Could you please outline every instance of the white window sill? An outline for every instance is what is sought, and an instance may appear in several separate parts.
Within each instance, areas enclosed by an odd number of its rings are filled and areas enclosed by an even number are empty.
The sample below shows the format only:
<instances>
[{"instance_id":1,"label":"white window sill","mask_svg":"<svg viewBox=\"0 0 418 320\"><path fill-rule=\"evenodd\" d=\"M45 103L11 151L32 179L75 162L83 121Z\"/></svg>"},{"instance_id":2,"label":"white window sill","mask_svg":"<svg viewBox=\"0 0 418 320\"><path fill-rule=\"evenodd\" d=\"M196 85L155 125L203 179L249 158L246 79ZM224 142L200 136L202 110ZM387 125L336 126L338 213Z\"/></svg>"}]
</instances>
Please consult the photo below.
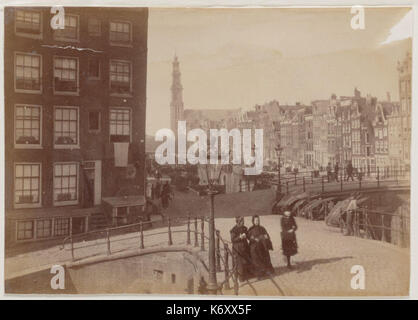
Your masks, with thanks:
<instances>
[{"instance_id":1,"label":"white window sill","mask_svg":"<svg viewBox=\"0 0 418 320\"><path fill-rule=\"evenodd\" d=\"M22 93L37 94L42 94L42 89L38 90L34 90L18 89L16 87L15 92L18 93Z\"/></svg>"},{"instance_id":2,"label":"white window sill","mask_svg":"<svg viewBox=\"0 0 418 320\"><path fill-rule=\"evenodd\" d=\"M78 204L78 200L72 200L68 201L54 201L53 204L55 206L63 206L76 205Z\"/></svg>"},{"instance_id":3,"label":"white window sill","mask_svg":"<svg viewBox=\"0 0 418 320\"><path fill-rule=\"evenodd\" d=\"M15 202L14 207L15 209L19 209L34 208L38 208L42 207L41 203L21 204L16 204Z\"/></svg>"},{"instance_id":4,"label":"white window sill","mask_svg":"<svg viewBox=\"0 0 418 320\"><path fill-rule=\"evenodd\" d=\"M14 147L16 149L43 149L42 145L38 145L24 144L15 144Z\"/></svg>"},{"instance_id":5,"label":"white window sill","mask_svg":"<svg viewBox=\"0 0 418 320\"><path fill-rule=\"evenodd\" d=\"M71 92L59 91L55 91L54 89L53 94L56 95L60 95L75 96L79 96L79 91L75 92Z\"/></svg>"},{"instance_id":6,"label":"white window sill","mask_svg":"<svg viewBox=\"0 0 418 320\"><path fill-rule=\"evenodd\" d=\"M54 149L80 149L80 146L78 145L55 145L54 143Z\"/></svg>"},{"instance_id":7,"label":"white window sill","mask_svg":"<svg viewBox=\"0 0 418 320\"><path fill-rule=\"evenodd\" d=\"M133 44L131 43L128 44L115 42L110 42L111 47L112 46L116 46L123 47L132 48L133 46Z\"/></svg>"}]
</instances>

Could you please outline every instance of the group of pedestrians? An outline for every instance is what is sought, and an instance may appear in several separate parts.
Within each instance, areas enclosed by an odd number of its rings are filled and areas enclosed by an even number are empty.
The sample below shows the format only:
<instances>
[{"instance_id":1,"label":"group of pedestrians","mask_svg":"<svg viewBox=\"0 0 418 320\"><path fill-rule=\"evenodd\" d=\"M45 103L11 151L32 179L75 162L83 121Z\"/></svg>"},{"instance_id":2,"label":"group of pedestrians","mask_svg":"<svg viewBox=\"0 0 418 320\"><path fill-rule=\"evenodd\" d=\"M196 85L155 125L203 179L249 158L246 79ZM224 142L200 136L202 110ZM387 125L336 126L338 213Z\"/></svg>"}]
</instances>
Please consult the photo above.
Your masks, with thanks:
<instances>
[{"instance_id":1,"label":"group of pedestrians","mask_svg":"<svg viewBox=\"0 0 418 320\"><path fill-rule=\"evenodd\" d=\"M332 166L330 162L328 164L326 168L327 172L328 183L335 179L336 182L339 182L339 173L340 171L339 162L337 161L334 166L334 172L332 172ZM347 181L351 178L352 181L354 181L354 168L352 164L352 160L348 161L347 160L346 169L346 175L345 180ZM342 176L341 179L343 179Z\"/></svg>"},{"instance_id":2,"label":"group of pedestrians","mask_svg":"<svg viewBox=\"0 0 418 320\"><path fill-rule=\"evenodd\" d=\"M273 244L267 231L264 227L260 225L260 218L257 214L252 217L252 225L248 230L244 223L244 218L240 216L236 217L236 225L230 230L234 263L236 268L236 272L240 281L245 281L254 277L261 279L266 276L273 276L274 272L269 251L273 249ZM297 253L297 245L295 232L297 228L295 220L289 211L286 211L281 220L281 236L283 253L287 259L287 267L292 268L290 258Z\"/></svg>"}]
</instances>

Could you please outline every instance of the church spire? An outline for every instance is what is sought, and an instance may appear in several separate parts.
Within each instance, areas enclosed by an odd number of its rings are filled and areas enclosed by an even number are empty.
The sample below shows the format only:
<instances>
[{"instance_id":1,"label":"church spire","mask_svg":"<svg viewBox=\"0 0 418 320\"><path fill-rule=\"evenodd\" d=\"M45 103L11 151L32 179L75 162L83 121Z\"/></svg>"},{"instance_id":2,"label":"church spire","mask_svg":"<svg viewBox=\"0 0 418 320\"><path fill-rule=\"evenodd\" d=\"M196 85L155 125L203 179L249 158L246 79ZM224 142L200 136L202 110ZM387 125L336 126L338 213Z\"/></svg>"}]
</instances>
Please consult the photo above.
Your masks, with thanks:
<instances>
[{"instance_id":1,"label":"church spire","mask_svg":"<svg viewBox=\"0 0 418 320\"><path fill-rule=\"evenodd\" d=\"M177 134L177 125L179 120L183 120L183 113L184 109L182 91L183 93L183 88L181 82L181 77L180 66L177 54L175 54L174 59L172 65L172 77L171 94L170 113L171 129Z\"/></svg>"}]
</instances>

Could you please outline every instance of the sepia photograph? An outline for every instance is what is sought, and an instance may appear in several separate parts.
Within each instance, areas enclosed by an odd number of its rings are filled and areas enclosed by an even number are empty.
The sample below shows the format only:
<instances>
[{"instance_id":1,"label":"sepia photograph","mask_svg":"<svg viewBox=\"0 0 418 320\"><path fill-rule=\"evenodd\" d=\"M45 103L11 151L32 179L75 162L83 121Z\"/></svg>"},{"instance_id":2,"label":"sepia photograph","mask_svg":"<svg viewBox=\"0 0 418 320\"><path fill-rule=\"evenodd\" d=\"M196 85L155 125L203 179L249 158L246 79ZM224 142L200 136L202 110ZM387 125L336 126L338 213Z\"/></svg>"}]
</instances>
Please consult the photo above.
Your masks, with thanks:
<instances>
[{"instance_id":1,"label":"sepia photograph","mask_svg":"<svg viewBox=\"0 0 418 320\"><path fill-rule=\"evenodd\" d=\"M123 294L149 296L302 297L406 297L410 296L411 224L411 114L413 42L413 6L294 7L224 8L147 7L67 6L37 6L34 1L32 6L4 6L4 206L4 294L99 295Z\"/></svg>"}]
</instances>

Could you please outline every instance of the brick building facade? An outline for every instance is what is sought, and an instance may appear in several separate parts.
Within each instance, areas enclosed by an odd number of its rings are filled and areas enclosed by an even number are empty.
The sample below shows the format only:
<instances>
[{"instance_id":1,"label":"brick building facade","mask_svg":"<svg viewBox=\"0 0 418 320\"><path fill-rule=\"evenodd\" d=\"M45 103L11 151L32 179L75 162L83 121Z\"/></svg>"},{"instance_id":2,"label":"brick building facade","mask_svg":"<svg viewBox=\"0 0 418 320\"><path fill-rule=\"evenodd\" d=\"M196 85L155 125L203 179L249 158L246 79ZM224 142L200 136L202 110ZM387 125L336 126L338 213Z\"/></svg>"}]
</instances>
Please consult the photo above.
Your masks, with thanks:
<instances>
[{"instance_id":1,"label":"brick building facade","mask_svg":"<svg viewBox=\"0 0 418 320\"><path fill-rule=\"evenodd\" d=\"M64 29L53 30L49 24L53 15L48 7L7 7L5 11L5 148L6 152L5 171L5 185L6 239L7 243L55 238L85 232L91 228L91 216L107 212L105 206L110 206L110 220L116 216L126 219L143 206L144 184L146 78L147 58L147 9L97 8L65 8ZM126 200L114 208L119 196Z\"/></svg>"}]
</instances>

